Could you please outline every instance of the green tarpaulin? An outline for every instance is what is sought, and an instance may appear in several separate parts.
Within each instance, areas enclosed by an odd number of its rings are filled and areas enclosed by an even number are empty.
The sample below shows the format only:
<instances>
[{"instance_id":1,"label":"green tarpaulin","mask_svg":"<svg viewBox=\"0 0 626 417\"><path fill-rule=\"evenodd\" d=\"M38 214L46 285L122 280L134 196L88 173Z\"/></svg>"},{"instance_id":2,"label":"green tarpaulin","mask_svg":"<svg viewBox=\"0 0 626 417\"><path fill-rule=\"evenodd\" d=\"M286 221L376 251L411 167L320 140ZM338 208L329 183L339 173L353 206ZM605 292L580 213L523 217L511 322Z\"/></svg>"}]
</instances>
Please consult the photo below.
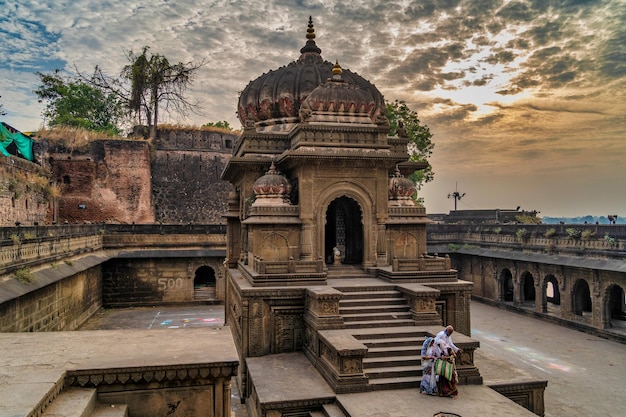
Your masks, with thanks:
<instances>
[{"instance_id":1,"label":"green tarpaulin","mask_svg":"<svg viewBox=\"0 0 626 417\"><path fill-rule=\"evenodd\" d=\"M0 125L0 153L6 156L10 156L11 154L10 150L16 150L16 155L21 156L29 161L33 161L33 140L29 137L25 135L3 122Z\"/></svg>"}]
</instances>

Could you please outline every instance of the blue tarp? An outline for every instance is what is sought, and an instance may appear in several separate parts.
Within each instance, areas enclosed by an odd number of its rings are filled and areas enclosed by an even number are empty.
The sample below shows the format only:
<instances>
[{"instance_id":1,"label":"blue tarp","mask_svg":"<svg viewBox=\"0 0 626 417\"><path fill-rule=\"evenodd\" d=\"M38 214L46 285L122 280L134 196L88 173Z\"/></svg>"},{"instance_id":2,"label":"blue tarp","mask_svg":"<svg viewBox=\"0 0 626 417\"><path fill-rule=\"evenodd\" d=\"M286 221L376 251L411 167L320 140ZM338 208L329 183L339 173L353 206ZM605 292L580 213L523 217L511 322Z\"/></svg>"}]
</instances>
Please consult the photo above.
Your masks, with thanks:
<instances>
[{"instance_id":1,"label":"blue tarp","mask_svg":"<svg viewBox=\"0 0 626 417\"><path fill-rule=\"evenodd\" d=\"M1 121L0 126L0 153L5 156L9 156L12 154L22 157L30 161L33 161L33 139L23 134L9 125Z\"/></svg>"}]
</instances>

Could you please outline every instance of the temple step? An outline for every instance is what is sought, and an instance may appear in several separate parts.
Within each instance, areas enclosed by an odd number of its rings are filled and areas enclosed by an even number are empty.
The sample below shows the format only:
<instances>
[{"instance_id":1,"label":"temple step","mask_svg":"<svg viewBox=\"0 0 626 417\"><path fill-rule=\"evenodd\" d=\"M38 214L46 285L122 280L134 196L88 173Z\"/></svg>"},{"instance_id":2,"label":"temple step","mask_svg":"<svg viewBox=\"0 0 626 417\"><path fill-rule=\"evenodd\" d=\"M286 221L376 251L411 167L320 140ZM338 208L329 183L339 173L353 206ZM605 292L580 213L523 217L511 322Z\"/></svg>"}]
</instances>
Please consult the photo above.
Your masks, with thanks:
<instances>
[{"instance_id":1,"label":"temple step","mask_svg":"<svg viewBox=\"0 0 626 417\"><path fill-rule=\"evenodd\" d=\"M60 393L44 411L41 417L56 417L60 416L67 417L91 417L97 403L96 398L97 393L96 389L88 388L68 388Z\"/></svg>"},{"instance_id":2,"label":"temple step","mask_svg":"<svg viewBox=\"0 0 626 417\"><path fill-rule=\"evenodd\" d=\"M396 389L419 388L421 381L421 376L406 376L402 377L374 378L369 378L369 384L372 390L392 390Z\"/></svg>"},{"instance_id":3,"label":"temple step","mask_svg":"<svg viewBox=\"0 0 626 417\"><path fill-rule=\"evenodd\" d=\"M97 406L97 407L91 417L128 417L128 406L125 404L101 404Z\"/></svg>"}]
</instances>

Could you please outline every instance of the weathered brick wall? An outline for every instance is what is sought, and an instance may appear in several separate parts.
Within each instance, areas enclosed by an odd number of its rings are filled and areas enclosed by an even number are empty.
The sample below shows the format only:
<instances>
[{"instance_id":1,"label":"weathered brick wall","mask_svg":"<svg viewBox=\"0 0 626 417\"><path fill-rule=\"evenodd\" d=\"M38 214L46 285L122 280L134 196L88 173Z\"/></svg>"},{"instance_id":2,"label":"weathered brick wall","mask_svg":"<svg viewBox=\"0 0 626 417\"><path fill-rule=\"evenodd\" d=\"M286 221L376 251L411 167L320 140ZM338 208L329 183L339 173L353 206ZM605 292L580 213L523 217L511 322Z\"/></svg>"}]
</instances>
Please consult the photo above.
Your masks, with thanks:
<instances>
[{"instance_id":1,"label":"weathered brick wall","mask_svg":"<svg viewBox=\"0 0 626 417\"><path fill-rule=\"evenodd\" d=\"M0 156L0 226L15 226L17 222L23 225L43 224L49 212L51 197L51 188L49 184L50 174L39 166L21 158Z\"/></svg>"},{"instance_id":2,"label":"weathered brick wall","mask_svg":"<svg viewBox=\"0 0 626 417\"><path fill-rule=\"evenodd\" d=\"M221 173L230 157L237 135L217 131L182 129L170 130L160 129L155 143L156 155L152 169L153 195L155 218L157 222L170 223L225 224L222 215L226 212L228 194L233 188L228 182L219 180Z\"/></svg>"},{"instance_id":3,"label":"weathered brick wall","mask_svg":"<svg viewBox=\"0 0 626 417\"><path fill-rule=\"evenodd\" d=\"M61 195L58 201L58 221L72 223L92 222L129 223L149 223L154 221L151 197L151 174L149 144L143 141L107 140L99 140L91 143L89 152L81 155L60 153L51 154L51 164L55 180L60 187Z\"/></svg>"},{"instance_id":4,"label":"weathered brick wall","mask_svg":"<svg viewBox=\"0 0 626 417\"><path fill-rule=\"evenodd\" d=\"M217 291L223 293L223 279L220 275L220 258L164 258L154 257L147 259L133 258L109 260L102 265L103 275L103 305L111 306L137 305L151 303L176 303L192 301L194 297L194 279L196 270L205 265L211 267L215 272Z\"/></svg>"},{"instance_id":5,"label":"weathered brick wall","mask_svg":"<svg viewBox=\"0 0 626 417\"><path fill-rule=\"evenodd\" d=\"M76 274L14 299L0 304L0 332L66 331L75 330L102 306L102 283L100 266Z\"/></svg>"}]
</instances>

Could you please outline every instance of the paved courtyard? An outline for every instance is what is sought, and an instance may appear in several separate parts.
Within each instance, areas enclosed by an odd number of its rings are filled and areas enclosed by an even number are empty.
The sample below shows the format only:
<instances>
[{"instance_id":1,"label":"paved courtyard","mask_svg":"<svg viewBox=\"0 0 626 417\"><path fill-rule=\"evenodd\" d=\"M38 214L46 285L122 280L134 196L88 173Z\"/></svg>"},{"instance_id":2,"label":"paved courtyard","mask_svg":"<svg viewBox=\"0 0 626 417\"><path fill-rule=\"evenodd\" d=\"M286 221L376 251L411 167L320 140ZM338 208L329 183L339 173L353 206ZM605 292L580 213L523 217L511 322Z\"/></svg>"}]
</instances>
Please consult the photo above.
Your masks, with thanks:
<instances>
[{"instance_id":1,"label":"paved courtyard","mask_svg":"<svg viewBox=\"0 0 626 417\"><path fill-rule=\"evenodd\" d=\"M513 379L528 380L549 380L545 393L546 417L577 416L626 416L626 361L626 345L604 339L547 322L520 315L472 301L471 309L472 337L482 343L476 354L475 361L486 383L505 381ZM81 330L107 329L112 330L123 329L189 328L222 326L224 322L224 313L222 305L206 306L160 307L149 307L109 310L102 310L86 323ZM236 384L233 384L233 400L234 412L237 417L246 417L245 407L240 404ZM411 389L389 392L389 402L406 401L406 397L413 397ZM471 395L472 387L460 387L460 394ZM428 401L449 401L441 398L429 398ZM420 397L415 393L415 401L423 401ZM393 410L393 406L389 404L388 409Z\"/></svg>"}]
</instances>

